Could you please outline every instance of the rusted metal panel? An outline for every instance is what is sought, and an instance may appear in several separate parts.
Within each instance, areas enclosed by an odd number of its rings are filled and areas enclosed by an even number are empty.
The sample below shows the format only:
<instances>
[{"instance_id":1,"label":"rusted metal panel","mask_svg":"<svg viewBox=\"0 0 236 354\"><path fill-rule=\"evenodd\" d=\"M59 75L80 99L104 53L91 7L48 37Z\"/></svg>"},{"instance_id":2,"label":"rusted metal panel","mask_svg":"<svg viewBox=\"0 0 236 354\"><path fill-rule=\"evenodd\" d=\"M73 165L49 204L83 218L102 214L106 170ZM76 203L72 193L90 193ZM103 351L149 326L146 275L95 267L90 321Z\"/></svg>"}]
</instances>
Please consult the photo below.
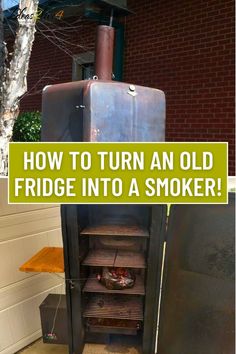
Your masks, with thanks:
<instances>
[{"instance_id":1,"label":"rusted metal panel","mask_svg":"<svg viewBox=\"0 0 236 354\"><path fill-rule=\"evenodd\" d=\"M43 91L43 108L42 141L69 141L73 142L80 141L117 142L142 141L152 142L165 140L165 97L162 91L155 89L123 83L103 81L90 80L49 86Z\"/></svg>"},{"instance_id":2,"label":"rusted metal panel","mask_svg":"<svg viewBox=\"0 0 236 354\"><path fill-rule=\"evenodd\" d=\"M85 81L80 81L78 82L74 82L55 85L45 87L43 92L42 109L42 127L41 140L48 142L78 142L83 140L83 109L79 106L83 104L83 89L85 85Z\"/></svg>"},{"instance_id":3,"label":"rusted metal panel","mask_svg":"<svg viewBox=\"0 0 236 354\"><path fill-rule=\"evenodd\" d=\"M181 205L172 207L168 229L166 267L161 307L161 313L158 350L158 354L234 354L234 258L235 206L234 195L230 195L229 205Z\"/></svg>"},{"instance_id":4,"label":"rusted metal panel","mask_svg":"<svg viewBox=\"0 0 236 354\"><path fill-rule=\"evenodd\" d=\"M90 83L90 89L84 94L85 116L91 119L84 119L84 137L85 141L97 141L101 142L120 141L124 142L137 141L165 141L165 98L163 92L158 90L139 86L130 85L125 83L103 82L99 81Z\"/></svg>"}]
</instances>

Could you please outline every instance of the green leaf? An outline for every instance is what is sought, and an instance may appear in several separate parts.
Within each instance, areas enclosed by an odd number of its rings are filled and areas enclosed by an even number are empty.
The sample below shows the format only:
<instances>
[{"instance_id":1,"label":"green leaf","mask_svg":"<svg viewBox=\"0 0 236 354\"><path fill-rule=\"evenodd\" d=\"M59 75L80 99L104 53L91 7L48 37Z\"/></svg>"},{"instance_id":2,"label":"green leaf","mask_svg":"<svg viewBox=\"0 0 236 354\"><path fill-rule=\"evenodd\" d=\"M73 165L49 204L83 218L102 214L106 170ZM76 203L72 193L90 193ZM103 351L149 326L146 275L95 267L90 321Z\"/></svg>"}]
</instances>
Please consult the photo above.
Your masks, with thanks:
<instances>
[{"instance_id":1,"label":"green leaf","mask_svg":"<svg viewBox=\"0 0 236 354\"><path fill-rule=\"evenodd\" d=\"M35 112L25 112L20 114L17 119L14 125L13 132L13 141L18 142L36 142L42 140L40 139L41 131L41 113L37 111Z\"/></svg>"}]
</instances>

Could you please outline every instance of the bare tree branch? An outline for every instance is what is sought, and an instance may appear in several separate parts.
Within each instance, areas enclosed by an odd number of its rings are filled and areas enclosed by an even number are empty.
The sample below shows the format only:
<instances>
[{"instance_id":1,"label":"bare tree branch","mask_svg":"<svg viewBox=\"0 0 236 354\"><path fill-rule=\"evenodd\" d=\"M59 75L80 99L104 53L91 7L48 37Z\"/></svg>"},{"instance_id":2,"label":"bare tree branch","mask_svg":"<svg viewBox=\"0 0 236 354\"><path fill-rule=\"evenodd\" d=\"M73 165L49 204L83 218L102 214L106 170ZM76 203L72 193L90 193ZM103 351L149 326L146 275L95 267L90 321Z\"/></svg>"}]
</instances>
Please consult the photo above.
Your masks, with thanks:
<instances>
[{"instance_id":1,"label":"bare tree branch","mask_svg":"<svg viewBox=\"0 0 236 354\"><path fill-rule=\"evenodd\" d=\"M73 22L69 23L62 20L58 22L54 23L43 20L38 22L36 26L37 28L37 32L47 40L49 41L60 50L67 54L68 56L73 57L74 55L75 48L86 50L88 51L91 50L91 47L86 47L86 45L82 45L77 42L72 40L71 33L78 33L82 26L81 19L78 19Z\"/></svg>"},{"instance_id":2,"label":"bare tree branch","mask_svg":"<svg viewBox=\"0 0 236 354\"><path fill-rule=\"evenodd\" d=\"M52 84L51 83L58 81L59 77L54 75L54 76L49 76L51 69L48 69L47 72L42 75L41 76L39 72L40 79L26 92L25 93L21 98L22 99L25 97L34 95L39 94L43 93L42 92L43 87L45 87L48 83ZM58 71L57 74L60 75L61 71Z\"/></svg>"}]
</instances>

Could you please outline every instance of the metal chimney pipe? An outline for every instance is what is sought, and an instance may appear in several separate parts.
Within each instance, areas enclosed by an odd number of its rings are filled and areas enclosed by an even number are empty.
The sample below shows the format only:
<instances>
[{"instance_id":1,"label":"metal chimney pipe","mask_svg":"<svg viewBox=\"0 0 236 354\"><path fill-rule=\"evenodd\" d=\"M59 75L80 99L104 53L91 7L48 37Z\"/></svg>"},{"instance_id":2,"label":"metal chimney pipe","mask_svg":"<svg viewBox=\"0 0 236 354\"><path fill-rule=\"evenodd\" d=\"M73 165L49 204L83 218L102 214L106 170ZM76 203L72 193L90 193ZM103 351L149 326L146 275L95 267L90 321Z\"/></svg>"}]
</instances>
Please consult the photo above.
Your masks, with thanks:
<instances>
[{"instance_id":1,"label":"metal chimney pipe","mask_svg":"<svg viewBox=\"0 0 236 354\"><path fill-rule=\"evenodd\" d=\"M99 80L112 80L113 66L113 58L114 44L115 30L112 26L101 25L97 27L96 45L95 56L95 73Z\"/></svg>"}]
</instances>

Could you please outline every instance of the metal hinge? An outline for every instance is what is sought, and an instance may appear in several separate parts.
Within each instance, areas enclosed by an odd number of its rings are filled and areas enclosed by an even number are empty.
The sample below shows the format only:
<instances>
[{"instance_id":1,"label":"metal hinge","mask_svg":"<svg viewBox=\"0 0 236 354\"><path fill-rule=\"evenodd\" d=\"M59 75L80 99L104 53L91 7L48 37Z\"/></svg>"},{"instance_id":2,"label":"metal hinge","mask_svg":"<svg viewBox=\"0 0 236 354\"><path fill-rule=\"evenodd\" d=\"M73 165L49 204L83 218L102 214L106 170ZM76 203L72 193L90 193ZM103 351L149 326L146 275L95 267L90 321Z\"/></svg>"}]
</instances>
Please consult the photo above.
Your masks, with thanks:
<instances>
[{"instance_id":1,"label":"metal hinge","mask_svg":"<svg viewBox=\"0 0 236 354\"><path fill-rule=\"evenodd\" d=\"M75 282L71 280L70 279L69 284L71 290L75 288Z\"/></svg>"}]
</instances>

